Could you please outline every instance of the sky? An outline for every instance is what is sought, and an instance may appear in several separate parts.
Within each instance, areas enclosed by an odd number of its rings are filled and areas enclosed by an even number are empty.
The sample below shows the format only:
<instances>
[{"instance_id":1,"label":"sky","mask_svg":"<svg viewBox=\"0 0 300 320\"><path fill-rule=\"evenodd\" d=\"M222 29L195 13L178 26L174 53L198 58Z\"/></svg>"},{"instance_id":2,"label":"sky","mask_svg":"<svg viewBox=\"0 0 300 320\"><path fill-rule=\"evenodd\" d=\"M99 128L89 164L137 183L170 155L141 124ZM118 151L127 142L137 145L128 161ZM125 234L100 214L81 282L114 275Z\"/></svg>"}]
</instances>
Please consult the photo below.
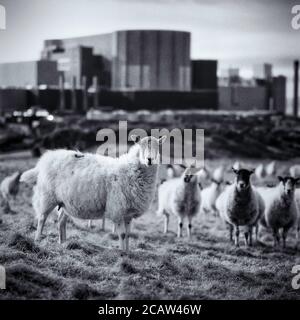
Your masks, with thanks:
<instances>
[{"instance_id":1,"label":"sky","mask_svg":"<svg viewBox=\"0 0 300 320\"><path fill-rule=\"evenodd\" d=\"M22 61L39 59L44 39L60 38L103 33L123 29L158 29L183 30L192 32L191 58L203 59L218 59L219 65L219 70L231 67L240 67L241 75L247 77L252 75L252 65L267 62L273 63L274 75L283 74L292 79L292 60L300 58L300 30L293 30L291 26L292 13L291 9L298 1L289 0L142 0L0 0L0 4L6 8L7 30L0 30L0 62Z\"/></svg>"}]
</instances>

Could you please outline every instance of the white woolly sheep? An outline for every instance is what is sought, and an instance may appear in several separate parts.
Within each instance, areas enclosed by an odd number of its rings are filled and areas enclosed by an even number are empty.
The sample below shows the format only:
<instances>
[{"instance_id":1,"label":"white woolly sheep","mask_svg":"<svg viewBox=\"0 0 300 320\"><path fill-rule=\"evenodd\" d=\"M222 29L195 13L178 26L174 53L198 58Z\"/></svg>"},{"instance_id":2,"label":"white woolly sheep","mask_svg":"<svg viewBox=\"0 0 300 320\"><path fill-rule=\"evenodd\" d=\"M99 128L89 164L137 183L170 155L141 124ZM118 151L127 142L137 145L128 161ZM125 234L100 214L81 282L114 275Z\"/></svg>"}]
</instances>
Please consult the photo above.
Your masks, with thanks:
<instances>
[{"instance_id":1,"label":"white woolly sheep","mask_svg":"<svg viewBox=\"0 0 300 320\"><path fill-rule=\"evenodd\" d=\"M21 174L22 173L18 171L7 177L1 182L0 189L1 193L4 203L4 212L7 213L11 212L10 204L9 203L10 199L15 197L18 192L19 188L19 182Z\"/></svg>"},{"instance_id":2,"label":"white woolly sheep","mask_svg":"<svg viewBox=\"0 0 300 320\"><path fill-rule=\"evenodd\" d=\"M225 171L225 167L226 166L222 165L218 167L214 170L214 171L212 175L212 178L216 181L222 181L224 178Z\"/></svg>"},{"instance_id":3,"label":"white woolly sheep","mask_svg":"<svg viewBox=\"0 0 300 320\"><path fill-rule=\"evenodd\" d=\"M218 198L216 202L216 206L222 219L226 222L229 227L230 233L230 241L233 241L233 232L235 228L235 245L239 247L239 239L240 227L245 227L245 231L244 235L246 244L250 246L252 245L252 230L257 224L260 216L263 214L264 206L263 200L256 190L251 186L250 177L253 172L245 169L238 169L232 168L235 175L235 180L233 184L226 187L225 189Z\"/></svg>"},{"instance_id":4,"label":"white woolly sheep","mask_svg":"<svg viewBox=\"0 0 300 320\"><path fill-rule=\"evenodd\" d=\"M260 180L263 179L266 175L265 168L263 164L262 163L258 165L255 170L255 176L258 177L256 178Z\"/></svg>"},{"instance_id":5,"label":"white woolly sheep","mask_svg":"<svg viewBox=\"0 0 300 320\"><path fill-rule=\"evenodd\" d=\"M168 233L169 215L175 215L178 219L178 229L177 236L182 237L183 222L186 217L188 219L187 232L189 238L191 236L192 220L195 215L199 212L201 201L201 197L197 174L194 174L194 168L187 168L184 172L181 177L172 179L165 182L159 186L158 195L158 206L157 215L159 216L163 215L165 220L164 229L164 233Z\"/></svg>"},{"instance_id":6,"label":"white woolly sheep","mask_svg":"<svg viewBox=\"0 0 300 320\"><path fill-rule=\"evenodd\" d=\"M300 176L300 165L296 164L296 165L291 166L289 170L291 176L295 178L299 176Z\"/></svg>"},{"instance_id":7,"label":"white woolly sheep","mask_svg":"<svg viewBox=\"0 0 300 320\"><path fill-rule=\"evenodd\" d=\"M276 161L272 161L267 165L265 167L265 172L267 176L275 176L276 174L277 168Z\"/></svg>"},{"instance_id":8,"label":"white woolly sheep","mask_svg":"<svg viewBox=\"0 0 300 320\"><path fill-rule=\"evenodd\" d=\"M129 247L129 233L131 220L140 216L149 208L155 191L159 154L159 145L165 140L165 136L159 139L152 137L146 137L140 140L137 136L131 136L135 143L128 153L116 158L107 157L99 155L86 153L79 156L77 152L65 150L47 151L40 159L35 168L27 171L21 176L21 181L37 181L34 191L33 204L38 220L38 225L35 238L39 241L47 217L52 210L58 206L62 208L64 213L60 215L59 224L60 241L63 242L66 238L66 215L82 219L101 219L104 215L111 219L116 225L121 249L128 251Z\"/></svg>"},{"instance_id":9,"label":"white woolly sheep","mask_svg":"<svg viewBox=\"0 0 300 320\"><path fill-rule=\"evenodd\" d=\"M279 176L278 178L280 182L275 188L257 188L257 190L264 199L265 206L264 215L260 219L261 225L272 230L273 234L274 242L274 247L278 246L280 242L279 230L282 229L282 235L283 247L287 246L286 245L286 238L289 231L292 227L298 227L299 211L295 196L295 187L298 180L300 180L292 177L284 177Z\"/></svg>"},{"instance_id":10,"label":"white woolly sheep","mask_svg":"<svg viewBox=\"0 0 300 320\"><path fill-rule=\"evenodd\" d=\"M216 202L217 198L218 198L222 191L222 186L223 180L219 181L214 179L211 179L211 184L207 187L202 190L201 191L201 200L200 213L205 213L211 212L217 215Z\"/></svg>"}]
</instances>

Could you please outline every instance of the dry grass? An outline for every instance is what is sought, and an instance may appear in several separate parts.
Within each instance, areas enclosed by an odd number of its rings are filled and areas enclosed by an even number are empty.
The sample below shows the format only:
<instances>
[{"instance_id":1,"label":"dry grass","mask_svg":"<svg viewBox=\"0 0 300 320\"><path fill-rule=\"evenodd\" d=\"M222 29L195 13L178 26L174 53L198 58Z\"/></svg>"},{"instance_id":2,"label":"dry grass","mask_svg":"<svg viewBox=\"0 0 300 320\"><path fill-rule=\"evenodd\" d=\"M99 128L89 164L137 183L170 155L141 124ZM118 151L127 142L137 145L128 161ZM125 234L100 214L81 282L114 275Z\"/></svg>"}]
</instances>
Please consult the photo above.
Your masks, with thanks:
<instances>
[{"instance_id":1,"label":"dry grass","mask_svg":"<svg viewBox=\"0 0 300 320\"><path fill-rule=\"evenodd\" d=\"M7 290L0 290L0 299L159 299L299 299L299 293L291 288L291 269L296 264L300 264L300 254L294 248L294 237L290 235L287 249L274 251L271 245L271 238L269 234L263 234L264 243L259 244L252 248L242 246L238 249L229 244L226 229L218 219L210 216L198 217L194 224L193 236L191 240L175 238L176 223L174 218L171 224L171 232L167 235L162 234L162 221L154 217L155 205L147 214L135 221L132 230L131 245L132 251L128 254L124 254L119 251L117 237L109 232L110 224L105 232L100 230L101 222L97 222L94 229L88 230L86 222L67 223L68 241L63 245L58 245L58 234L54 216L47 221L43 239L39 244L33 241L35 229L31 203L31 189L23 185L13 207L18 215L2 215L3 222L0 226L0 263L7 268ZM33 160L21 158L10 161L0 160L0 179L18 169L24 169L33 166ZM218 162L211 162L215 167Z\"/></svg>"}]
</instances>

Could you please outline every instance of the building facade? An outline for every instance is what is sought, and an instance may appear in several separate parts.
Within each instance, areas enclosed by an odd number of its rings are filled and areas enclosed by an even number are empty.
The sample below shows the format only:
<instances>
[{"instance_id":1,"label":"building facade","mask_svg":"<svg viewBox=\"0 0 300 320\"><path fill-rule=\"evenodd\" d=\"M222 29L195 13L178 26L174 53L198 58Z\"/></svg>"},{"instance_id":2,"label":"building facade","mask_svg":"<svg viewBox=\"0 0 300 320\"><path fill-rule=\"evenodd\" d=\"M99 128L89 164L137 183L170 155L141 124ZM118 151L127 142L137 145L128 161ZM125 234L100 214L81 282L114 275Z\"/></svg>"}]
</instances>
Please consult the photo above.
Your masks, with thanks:
<instances>
[{"instance_id":1,"label":"building facade","mask_svg":"<svg viewBox=\"0 0 300 320\"><path fill-rule=\"evenodd\" d=\"M50 61L40 60L38 61L33 61L10 63L4 63L0 64L0 87L22 88L27 87L37 87L40 85L54 86L58 84L59 74L57 70L57 63L54 61Z\"/></svg>"},{"instance_id":2,"label":"building facade","mask_svg":"<svg viewBox=\"0 0 300 320\"><path fill-rule=\"evenodd\" d=\"M107 88L118 91L138 90L191 91L190 39L190 33L179 31L147 30L126 30L124 31L118 31L108 34L68 39L54 40L46 40L44 44L44 48L42 52L42 59L55 60L58 64L59 70L64 71L66 80L70 82L70 77L76 76L76 82L80 82L83 75L87 76L88 83L92 83L92 76L99 76L99 83ZM84 47L92 48L93 52L87 52L87 48L83 49Z\"/></svg>"}]
</instances>

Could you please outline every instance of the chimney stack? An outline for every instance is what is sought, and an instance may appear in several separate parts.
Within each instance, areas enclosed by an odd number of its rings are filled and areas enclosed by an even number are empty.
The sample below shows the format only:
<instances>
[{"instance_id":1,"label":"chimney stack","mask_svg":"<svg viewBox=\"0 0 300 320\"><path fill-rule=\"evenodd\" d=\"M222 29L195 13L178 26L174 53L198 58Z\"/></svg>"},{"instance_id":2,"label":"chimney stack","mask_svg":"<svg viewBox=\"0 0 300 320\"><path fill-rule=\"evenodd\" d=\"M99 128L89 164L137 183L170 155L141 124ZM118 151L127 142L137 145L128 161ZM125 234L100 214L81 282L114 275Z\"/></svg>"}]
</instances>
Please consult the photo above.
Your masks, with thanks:
<instances>
[{"instance_id":1,"label":"chimney stack","mask_svg":"<svg viewBox=\"0 0 300 320\"><path fill-rule=\"evenodd\" d=\"M60 95L59 93L60 99L60 111L64 111L65 109L65 95L64 82L65 78L64 80L64 76L62 73L59 77L59 91Z\"/></svg>"},{"instance_id":2,"label":"chimney stack","mask_svg":"<svg viewBox=\"0 0 300 320\"><path fill-rule=\"evenodd\" d=\"M294 63L294 93L293 110L293 115L296 117L298 117L298 93L299 71L299 60L295 60Z\"/></svg>"}]
</instances>

